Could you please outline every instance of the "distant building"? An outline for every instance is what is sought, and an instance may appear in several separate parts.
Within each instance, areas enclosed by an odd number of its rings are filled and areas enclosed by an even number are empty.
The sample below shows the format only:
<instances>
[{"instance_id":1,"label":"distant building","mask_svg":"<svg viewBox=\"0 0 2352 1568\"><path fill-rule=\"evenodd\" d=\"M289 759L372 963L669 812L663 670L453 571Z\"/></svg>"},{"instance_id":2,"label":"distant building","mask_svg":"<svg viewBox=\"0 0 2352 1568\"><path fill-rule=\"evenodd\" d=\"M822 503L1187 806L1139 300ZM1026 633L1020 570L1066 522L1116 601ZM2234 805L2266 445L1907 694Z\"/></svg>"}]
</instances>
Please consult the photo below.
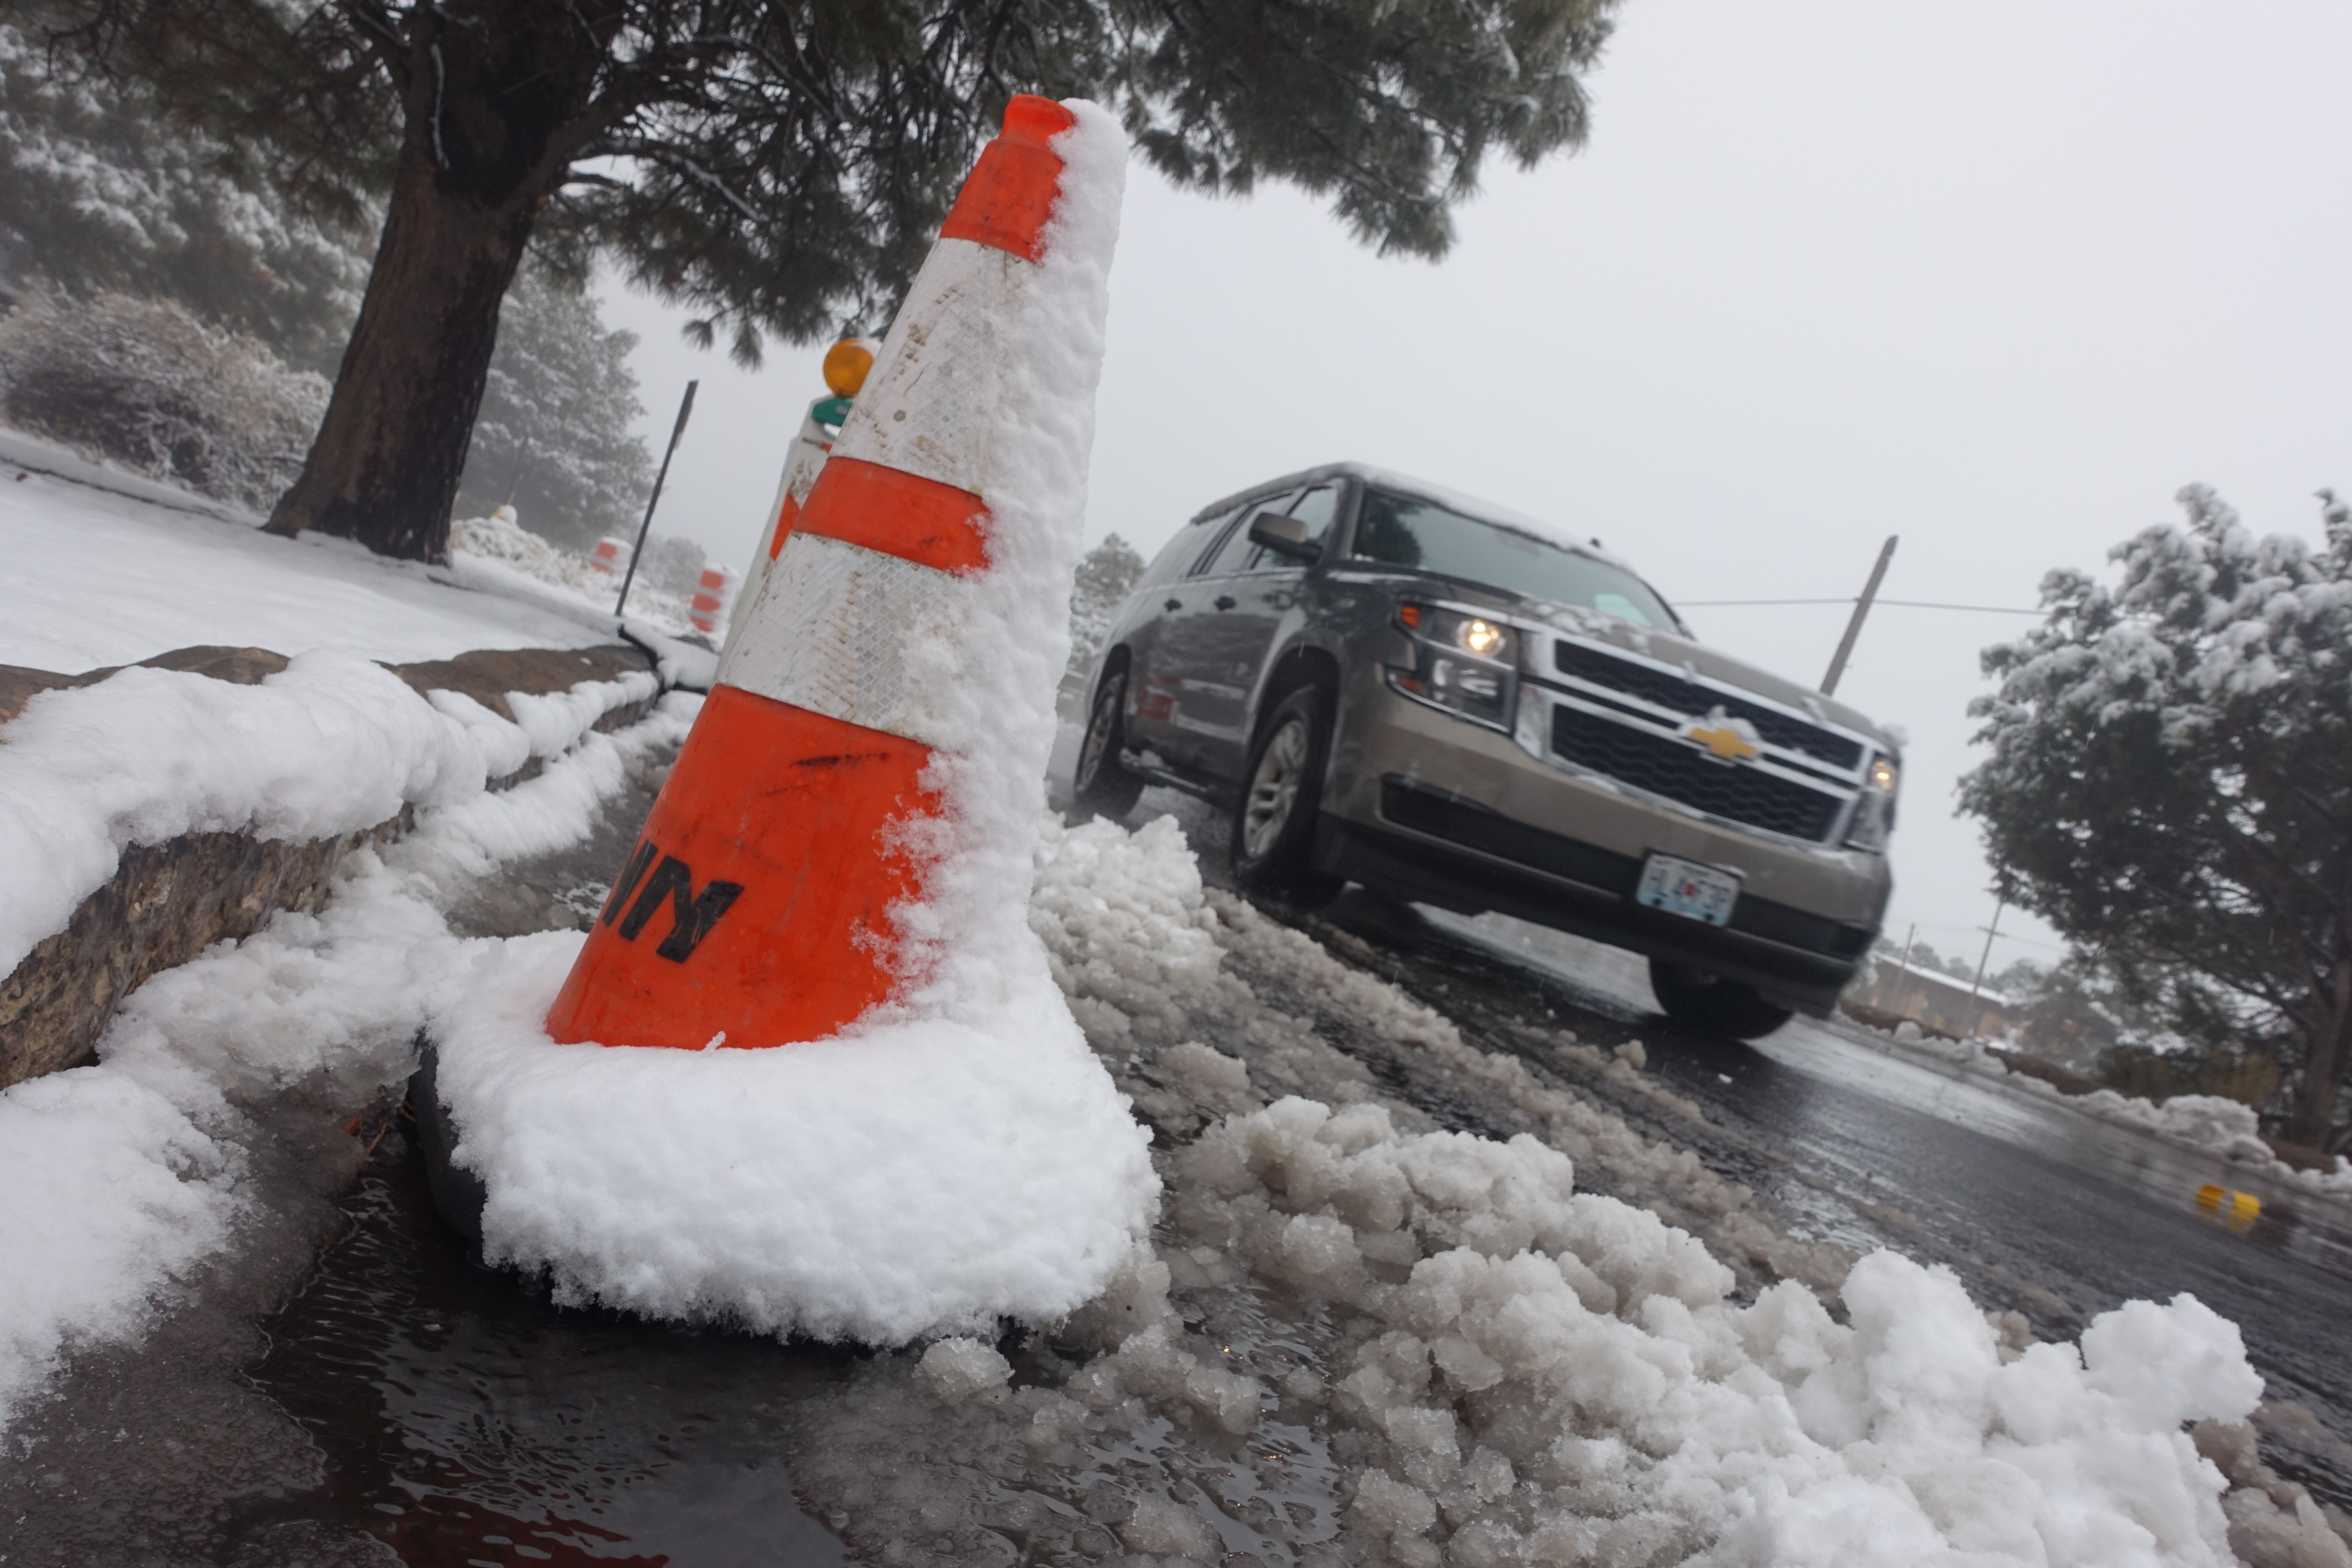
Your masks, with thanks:
<instances>
[{"instance_id":1,"label":"distant building","mask_svg":"<svg viewBox=\"0 0 2352 1568\"><path fill-rule=\"evenodd\" d=\"M1968 984L1937 972L1910 968L1895 961L1881 960L1876 963L1871 984L1857 998L1872 1009L1916 1021L1922 1029L1960 1037L1995 1038L2006 1032L2010 1025L2008 998L1989 989L1978 989L1972 997Z\"/></svg>"}]
</instances>

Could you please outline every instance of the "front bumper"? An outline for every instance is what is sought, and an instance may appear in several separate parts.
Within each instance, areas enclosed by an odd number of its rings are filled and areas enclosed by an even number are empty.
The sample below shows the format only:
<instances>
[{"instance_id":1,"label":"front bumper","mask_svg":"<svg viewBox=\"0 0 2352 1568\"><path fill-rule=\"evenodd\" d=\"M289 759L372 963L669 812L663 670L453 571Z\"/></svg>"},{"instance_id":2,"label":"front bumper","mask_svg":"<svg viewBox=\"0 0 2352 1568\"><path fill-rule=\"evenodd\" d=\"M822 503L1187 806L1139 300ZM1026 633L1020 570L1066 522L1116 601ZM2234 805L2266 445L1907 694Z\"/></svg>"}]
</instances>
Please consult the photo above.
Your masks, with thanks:
<instances>
[{"instance_id":1,"label":"front bumper","mask_svg":"<svg viewBox=\"0 0 2352 1568\"><path fill-rule=\"evenodd\" d=\"M1397 695L1374 679L1351 680L1327 781L1315 852L1316 869L1465 913L1493 910L1747 983L1779 1004L1825 1017L1877 933L1892 883L1884 857L1758 834L1533 758L1510 737ZM1741 873L1743 888L1726 928L1640 906L1633 898L1645 855L1654 850Z\"/></svg>"}]
</instances>

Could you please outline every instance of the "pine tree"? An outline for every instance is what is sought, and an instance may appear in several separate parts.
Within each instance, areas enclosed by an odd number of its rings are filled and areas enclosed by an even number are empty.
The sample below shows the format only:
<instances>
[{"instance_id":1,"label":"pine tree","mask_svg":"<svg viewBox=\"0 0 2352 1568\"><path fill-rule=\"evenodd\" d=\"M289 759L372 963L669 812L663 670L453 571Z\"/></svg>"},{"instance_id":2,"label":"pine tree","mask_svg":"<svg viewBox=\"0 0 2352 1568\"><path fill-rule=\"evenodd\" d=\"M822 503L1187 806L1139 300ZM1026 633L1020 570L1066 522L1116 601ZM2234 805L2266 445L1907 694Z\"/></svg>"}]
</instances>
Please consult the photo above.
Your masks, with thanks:
<instances>
[{"instance_id":1,"label":"pine tree","mask_svg":"<svg viewBox=\"0 0 2352 1568\"><path fill-rule=\"evenodd\" d=\"M2273 1055L2293 1072L2284 1136L2315 1147L2337 1142L2338 1092L2352 1065L2352 510L2323 491L2327 546L2316 552L2291 535L2254 539L2212 491L2194 486L2180 494L2189 526L2154 526L2116 550L2122 580L2111 590L2078 571L2053 572L2042 586L2048 620L2021 640L1986 650L1983 666L2000 690L1971 704L1991 756L1961 782L1961 809L1979 817L2003 891L2096 956L2132 1001L2147 1005L2181 1035L2234 1060Z\"/></svg>"},{"instance_id":2,"label":"pine tree","mask_svg":"<svg viewBox=\"0 0 2352 1568\"><path fill-rule=\"evenodd\" d=\"M1341 220L1381 250L1435 257L1448 245L1450 205L1472 190L1490 153L1528 164L1583 139L1587 104L1577 76L1596 59L1616 0L354 0L294 7L270 0L34 0L70 68L152 89L176 120L205 129L233 163L258 167L322 211L384 210L375 264L318 442L268 526L349 535L386 554L437 559L491 357L501 300L534 237L576 262L584 247L606 247L632 279L702 311L701 331L756 361L764 333L803 341L851 321L878 323L919 262L973 155L1013 91L1095 96L1118 110L1147 160L1181 184L1234 193L1278 178L1329 196Z\"/></svg>"},{"instance_id":3,"label":"pine tree","mask_svg":"<svg viewBox=\"0 0 2352 1568\"><path fill-rule=\"evenodd\" d=\"M331 374L359 306L368 272L368 230L360 224L289 209L251 169L240 178L223 171L225 149L204 132L163 122L152 94L139 87L52 78L39 36L14 24L0 23L0 279L19 297L47 287L84 299L109 290L176 301L200 319L257 337L291 365Z\"/></svg>"},{"instance_id":4,"label":"pine tree","mask_svg":"<svg viewBox=\"0 0 2352 1568\"><path fill-rule=\"evenodd\" d=\"M500 504L512 504L527 528L556 542L584 550L605 533L633 538L650 489L653 466L646 446L630 426L643 414L628 357L637 340L633 332L605 330L592 296L545 263L527 261L508 298L456 506L462 515L486 515Z\"/></svg>"},{"instance_id":5,"label":"pine tree","mask_svg":"<svg viewBox=\"0 0 2352 1568\"><path fill-rule=\"evenodd\" d=\"M1146 566L1142 557L1118 535L1113 532L1082 559L1076 572L1069 623L1071 644L1070 664L1073 668L1088 668L1109 632L1114 616Z\"/></svg>"}]
</instances>

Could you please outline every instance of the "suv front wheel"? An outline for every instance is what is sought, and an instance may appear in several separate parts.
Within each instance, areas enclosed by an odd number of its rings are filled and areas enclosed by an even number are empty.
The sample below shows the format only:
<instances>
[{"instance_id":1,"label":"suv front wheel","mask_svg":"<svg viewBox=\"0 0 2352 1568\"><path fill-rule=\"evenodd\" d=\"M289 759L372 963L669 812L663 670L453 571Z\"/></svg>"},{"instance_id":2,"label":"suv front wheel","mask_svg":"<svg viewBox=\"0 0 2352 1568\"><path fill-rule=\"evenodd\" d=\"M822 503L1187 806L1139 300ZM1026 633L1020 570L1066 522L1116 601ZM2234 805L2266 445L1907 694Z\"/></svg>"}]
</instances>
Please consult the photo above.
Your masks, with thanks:
<instances>
[{"instance_id":1,"label":"suv front wheel","mask_svg":"<svg viewBox=\"0 0 2352 1568\"><path fill-rule=\"evenodd\" d=\"M1313 871L1308 863L1330 738L1329 702L1318 689L1308 686L1286 694L1261 723L1244 770L1245 785L1234 814L1230 853L1234 879L1245 890L1276 896L1307 908L1330 900L1345 886L1343 879Z\"/></svg>"},{"instance_id":2,"label":"suv front wheel","mask_svg":"<svg viewBox=\"0 0 2352 1568\"><path fill-rule=\"evenodd\" d=\"M1124 668L1107 675L1100 682L1081 745L1073 780L1073 796L1078 805L1107 817L1120 818L1134 810L1146 782L1122 765L1119 758L1123 744L1123 708L1128 672Z\"/></svg>"},{"instance_id":3,"label":"suv front wheel","mask_svg":"<svg viewBox=\"0 0 2352 1568\"><path fill-rule=\"evenodd\" d=\"M1790 1020L1794 1011L1768 1002L1748 984L1653 957L1649 963L1650 980L1658 1002L1671 1020L1696 1033L1744 1041L1762 1038Z\"/></svg>"}]
</instances>

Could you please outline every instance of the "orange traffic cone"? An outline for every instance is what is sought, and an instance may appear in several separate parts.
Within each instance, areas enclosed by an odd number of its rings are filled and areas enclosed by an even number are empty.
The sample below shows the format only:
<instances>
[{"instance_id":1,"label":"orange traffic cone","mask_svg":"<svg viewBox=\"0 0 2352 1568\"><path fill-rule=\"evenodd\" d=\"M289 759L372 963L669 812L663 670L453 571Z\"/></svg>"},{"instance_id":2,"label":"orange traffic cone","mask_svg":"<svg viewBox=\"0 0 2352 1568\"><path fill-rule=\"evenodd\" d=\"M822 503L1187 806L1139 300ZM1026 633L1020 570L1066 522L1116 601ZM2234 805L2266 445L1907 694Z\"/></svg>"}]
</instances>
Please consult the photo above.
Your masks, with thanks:
<instances>
[{"instance_id":1,"label":"orange traffic cone","mask_svg":"<svg viewBox=\"0 0 2352 1568\"><path fill-rule=\"evenodd\" d=\"M876 360L876 347L869 340L852 336L839 340L826 352L821 370L832 396L813 402L788 449L775 498L768 510L763 532L742 586L745 603L757 601L771 561L780 553L826 458L845 416L840 411L850 406ZM732 652L740 621L731 628L721 652L722 661Z\"/></svg>"},{"instance_id":2,"label":"orange traffic cone","mask_svg":"<svg viewBox=\"0 0 2352 1568\"><path fill-rule=\"evenodd\" d=\"M707 567L700 573L696 591L689 603L689 619L696 629L707 636L716 635L722 622L730 618L736 585L736 574L730 567L720 564Z\"/></svg>"},{"instance_id":3,"label":"orange traffic cone","mask_svg":"<svg viewBox=\"0 0 2352 1568\"><path fill-rule=\"evenodd\" d=\"M1061 104L1018 96L960 195L822 472L789 525L684 749L546 1021L553 1040L682 1047L772 1046L832 1036L916 979L900 915L921 896L943 804L931 766L936 745L955 727L941 717L936 658L910 663L904 643L913 630L954 621L969 584L991 566L987 470L1000 405L989 394L1011 323L1032 304L1065 167L1051 141L1077 121Z\"/></svg>"}]
</instances>

